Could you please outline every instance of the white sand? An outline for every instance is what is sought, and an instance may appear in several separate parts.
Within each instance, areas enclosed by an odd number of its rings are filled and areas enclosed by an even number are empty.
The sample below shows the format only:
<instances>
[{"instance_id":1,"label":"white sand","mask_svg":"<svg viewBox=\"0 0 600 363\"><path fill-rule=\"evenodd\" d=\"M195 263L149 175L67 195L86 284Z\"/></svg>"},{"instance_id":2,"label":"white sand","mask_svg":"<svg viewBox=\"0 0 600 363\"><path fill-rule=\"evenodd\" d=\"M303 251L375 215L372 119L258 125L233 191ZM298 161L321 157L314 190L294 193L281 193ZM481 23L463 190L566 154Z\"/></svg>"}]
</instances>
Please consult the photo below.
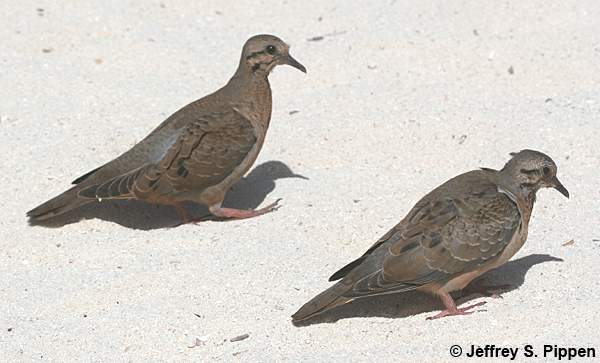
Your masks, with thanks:
<instances>
[{"instance_id":1,"label":"white sand","mask_svg":"<svg viewBox=\"0 0 600 363\"><path fill-rule=\"evenodd\" d=\"M7 0L0 2L0 139L2 207L0 218L0 360L5 361L276 361L458 361L447 353L452 344L493 344L510 347L550 344L600 348L599 324L600 186L600 4L596 1L476 1L442 5L437 1L338 2L305 1L276 5L263 2L180 1L126 6L120 1L105 1L103 5ZM510 151L534 148L552 156L559 166L559 176L572 195L569 201L552 189L539 192L526 245L510 263L489 275L486 282L513 285L498 301L474 296L459 302L489 300L484 310L470 316L425 321L442 306L436 299L418 295L390 296L356 302L323 317L332 322L298 328L291 324L289 315L328 285L327 276L358 256L402 217L421 196L453 175L482 166L501 168ZM270 78L274 95L272 124L255 172L230 195L229 205L251 207L283 198L280 211L251 220L162 228L177 220L173 209L141 205L107 204L80 212L87 219L58 228L29 227L24 212L67 188L71 180L125 151L181 106L222 86L235 71L242 43L254 33L274 33L293 45L292 54L309 68L307 76L290 67L280 67ZM311 180L283 177L286 166ZM228 339L246 333L250 338L232 343ZM324 34L322 41L306 40Z\"/></svg>"}]
</instances>

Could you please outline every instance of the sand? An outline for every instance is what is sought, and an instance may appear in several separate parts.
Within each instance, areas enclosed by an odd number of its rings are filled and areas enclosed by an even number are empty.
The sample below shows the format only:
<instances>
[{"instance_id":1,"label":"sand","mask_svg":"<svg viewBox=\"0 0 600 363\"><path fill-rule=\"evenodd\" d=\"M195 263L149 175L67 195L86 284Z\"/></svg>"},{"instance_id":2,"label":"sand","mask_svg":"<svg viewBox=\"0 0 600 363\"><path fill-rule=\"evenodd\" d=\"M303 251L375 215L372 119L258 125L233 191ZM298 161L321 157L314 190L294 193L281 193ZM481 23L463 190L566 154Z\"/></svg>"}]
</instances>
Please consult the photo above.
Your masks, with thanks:
<instances>
[{"instance_id":1,"label":"sand","mask_svg":"<svg viewBox=\"0 0 600 363\"><path fill-rule=\"evenodd\" d=\"M553 361L541 356L544 343L564 347L594 347L600 357L599 319L600 191L600 4L596 1L506 1L450 2L422 1L350 2L182 1L144 2L59 2L7 0L0 2L0 160L2 207L0 211L0 349L1 361L134 361L331 361L458 362L448 351L456 343L466 352L471 345L521 348L517 361ZM500 168L512 152L527 148L543 151L556 160L561 180L572 194L568 200L552 189L539 192L526 244L510 263L484 276L485 283L512 285L499 300L471 294L459 303L489 301L475 315L425 321L442 307L437 299L415 294L394 295L358 301L331 312L312 325L296 328L289 317L306 301L328 286L327 277L363 252L406 214L419 197L454 175L483 166ZM105 203L82 210L56 228L30 227L24 212L67 188L71 180L127 150L176 109L222 86L235 71L242 43L256 33L274 33L292 45L292 54L309 69L306 75L290 67L280 67L270 77L275 105L266 143L252 171L228 196L227 205L252 209L283 197L279 211L249 220L169 227L178 221L174 209L135 203ZM540 357L527 360L522 354L523 345L531 343ZM231 342L244 333L248 338Z\"/></svg>"}]
</instances>

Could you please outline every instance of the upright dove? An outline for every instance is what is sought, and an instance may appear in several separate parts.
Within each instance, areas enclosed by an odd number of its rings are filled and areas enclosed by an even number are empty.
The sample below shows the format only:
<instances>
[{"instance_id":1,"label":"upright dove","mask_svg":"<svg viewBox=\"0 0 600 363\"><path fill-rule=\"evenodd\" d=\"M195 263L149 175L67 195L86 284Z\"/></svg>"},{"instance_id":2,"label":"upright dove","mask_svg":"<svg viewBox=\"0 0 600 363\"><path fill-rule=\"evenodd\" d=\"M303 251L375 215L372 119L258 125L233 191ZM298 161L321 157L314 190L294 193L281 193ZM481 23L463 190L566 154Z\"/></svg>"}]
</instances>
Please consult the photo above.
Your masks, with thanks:
<instances>
[{"instance_id":1,"label":"upright dove","mask_svg":"<svg viewBox=\"0 0 600 363\"><path fill-rule=\"evenodd\" d=\"M450 293L464 288L474 279L486 272L504 264L523 246L527 238L528 226L537 191L541 188L552 187L568 198L570 194L557 177L557 165L548 155L532 150L523 150L513 155L501 170L484 168L462 174L449 180L426 195L413 207L405 218L381 238L358 259L350 263L332 275L330 281L341 280L304 305L292 316L293 322L298 323L338 306L362 297L418 290L439 296L446 310L427 319L433 319L448 316L469 314L471 309L484 303L482 302L461 308L457 307Z\"/></svg>"},{"instance_id":2,"label":"upright dove","mask_svg":"<svg viewBox=\"0 0 600 363\"><path fill-rule=\"evenodd\" d=\"M277 207L277 202L257 210L237 210L221 206L227 190L245 174L255 161L264 142L271 116L272 98L268 76L275 66L285 64L293 66L306 74L306 68L290 55L288 45L274 35L258 35L250 38L244 45L237 71L225 86L213 93L193 102L182 108L169 117L140 142L115 159L75 179L72 188L28 212L30 222L41 221L67 212L91 202L113 199L137 199L153 203L174 205L183 223L190 221L181 202L190 201L206 205L214 216L229 218L248 218L266 213Z\"/></svg>"}]
</instances>

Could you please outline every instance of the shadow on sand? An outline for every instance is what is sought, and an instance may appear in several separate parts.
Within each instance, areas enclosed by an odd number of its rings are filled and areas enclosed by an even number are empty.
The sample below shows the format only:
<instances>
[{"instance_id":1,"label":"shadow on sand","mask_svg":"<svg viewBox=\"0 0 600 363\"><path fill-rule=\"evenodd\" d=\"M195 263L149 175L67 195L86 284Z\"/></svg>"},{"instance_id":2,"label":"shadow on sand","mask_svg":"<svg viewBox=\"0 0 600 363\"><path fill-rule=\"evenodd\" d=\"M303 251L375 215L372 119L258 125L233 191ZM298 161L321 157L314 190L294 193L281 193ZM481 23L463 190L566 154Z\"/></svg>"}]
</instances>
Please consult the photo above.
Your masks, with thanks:
<instances>
[{"instance_id":1,"label":"shadow on sand","mask_svg":"<svg viewBox=\"0 0 600 363\"><path fill-rule=\"evenodd\" d=\"M85 219L97 218L116 223L129 228L135 229L148 230L179 226L180 220L173 206L156 205L134 200L124 201L105 201L101 203L92 203L68 213L49 220L33 224L51 228L56 228ZM249 174L234 185L226 195L223 206L239 209L254 209L261 205L269 193L274 190L276 180L286 178L296 178L309 179L301 175L294 174L287 165L279 161L268 161L254 168ZM190 218L199 218L203 220L217 220L210 214L205 206L188 202L185 206Z\"/></svg>"},{"instance_id":2,"label":"shadow on sand","mask_svg":"<svg viewBox=\"0 0 600 363\"><path fill-rule=\"evenodd\" d=\"M350 303L340 306L306 321L295 325L304 326L323 323L333 323L341 319L357 317L372 317L401 318L429 312L433 315L443 309L443 305L439 299L424 293L415 291L411 292L370 297L356 300ZM533 254L510 262L485 274L470 284L477 283L484 285L509 285L499 292L505 294L518 288L525 282L525 276L531 267L538 264L553 261L563 262L562 259L545 254ZM456 300L457 305L461 305L484 295L480 293L470 293L468 285L464 291L453 294ZM474 310L485 310L485 306ZM315 291L315 295L320 291Z\"/></svg>"}]
</instances>

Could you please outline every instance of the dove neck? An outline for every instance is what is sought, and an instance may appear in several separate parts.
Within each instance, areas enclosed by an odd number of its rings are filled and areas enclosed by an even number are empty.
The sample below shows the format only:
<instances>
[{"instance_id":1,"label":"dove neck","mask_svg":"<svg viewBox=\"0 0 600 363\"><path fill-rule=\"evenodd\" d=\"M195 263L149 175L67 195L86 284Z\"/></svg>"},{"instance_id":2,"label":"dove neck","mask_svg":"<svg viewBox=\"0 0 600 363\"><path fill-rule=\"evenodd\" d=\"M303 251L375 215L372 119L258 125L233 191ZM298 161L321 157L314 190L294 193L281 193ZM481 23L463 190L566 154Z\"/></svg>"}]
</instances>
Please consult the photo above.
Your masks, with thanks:
<instances>
[{"instance_id":1,"label":"dove neck","mask_svg":"<svg viewBox=\"0 0 600 363\"><path fill-rule=\"evenodd\" d=\"M540 187L536 184L529 183L527 179L523 179L523 174L507 165L503 169L498 172L498 185L511 193L515 196L532 204L535 200L536 193L539 188Z\"/></svg>"},{"instance_id":2,"label":"dove neck","mask_svg":"<svg viewBox=\"0 0 600 363\"><path fill-rule=\"evenodd\" d=\"M250 72L252 70L241 68L245 66L241 64L236 73L224 88L230 100L237 100L238 105L236 107L250 117L255 127L261 130L260 135L265 134L270 122L272 102L272 96L270 86L266 75L262 75L256 72Z\"/></svg>"},{"instance_id":3,"label":"dove neck","mask_svg":"<svg viewBox=\"0 0 600 363\"><path fill-rule=\"evenodd\" d=\"M270 68L261 66L253 69L249 63L245 61L244 57L241 58L237 70L232 79L237 79L243 81L261 81L268 82L267 78L269 74Z\"/></svg>"},{"instance_id":4,"label":"dove neck","mask_svg":"<svg viewBox=\"0 0 600 363\"><path fill-rule=\"evenodd\" d=\"M253 95L262 94L268 92L270 88L266 72L253 72L245 63L241 63L233 77L228 81L227 87L236 91L233 92L239 92L241 97L248 94Z\"/></svg>"}]
</instances>

